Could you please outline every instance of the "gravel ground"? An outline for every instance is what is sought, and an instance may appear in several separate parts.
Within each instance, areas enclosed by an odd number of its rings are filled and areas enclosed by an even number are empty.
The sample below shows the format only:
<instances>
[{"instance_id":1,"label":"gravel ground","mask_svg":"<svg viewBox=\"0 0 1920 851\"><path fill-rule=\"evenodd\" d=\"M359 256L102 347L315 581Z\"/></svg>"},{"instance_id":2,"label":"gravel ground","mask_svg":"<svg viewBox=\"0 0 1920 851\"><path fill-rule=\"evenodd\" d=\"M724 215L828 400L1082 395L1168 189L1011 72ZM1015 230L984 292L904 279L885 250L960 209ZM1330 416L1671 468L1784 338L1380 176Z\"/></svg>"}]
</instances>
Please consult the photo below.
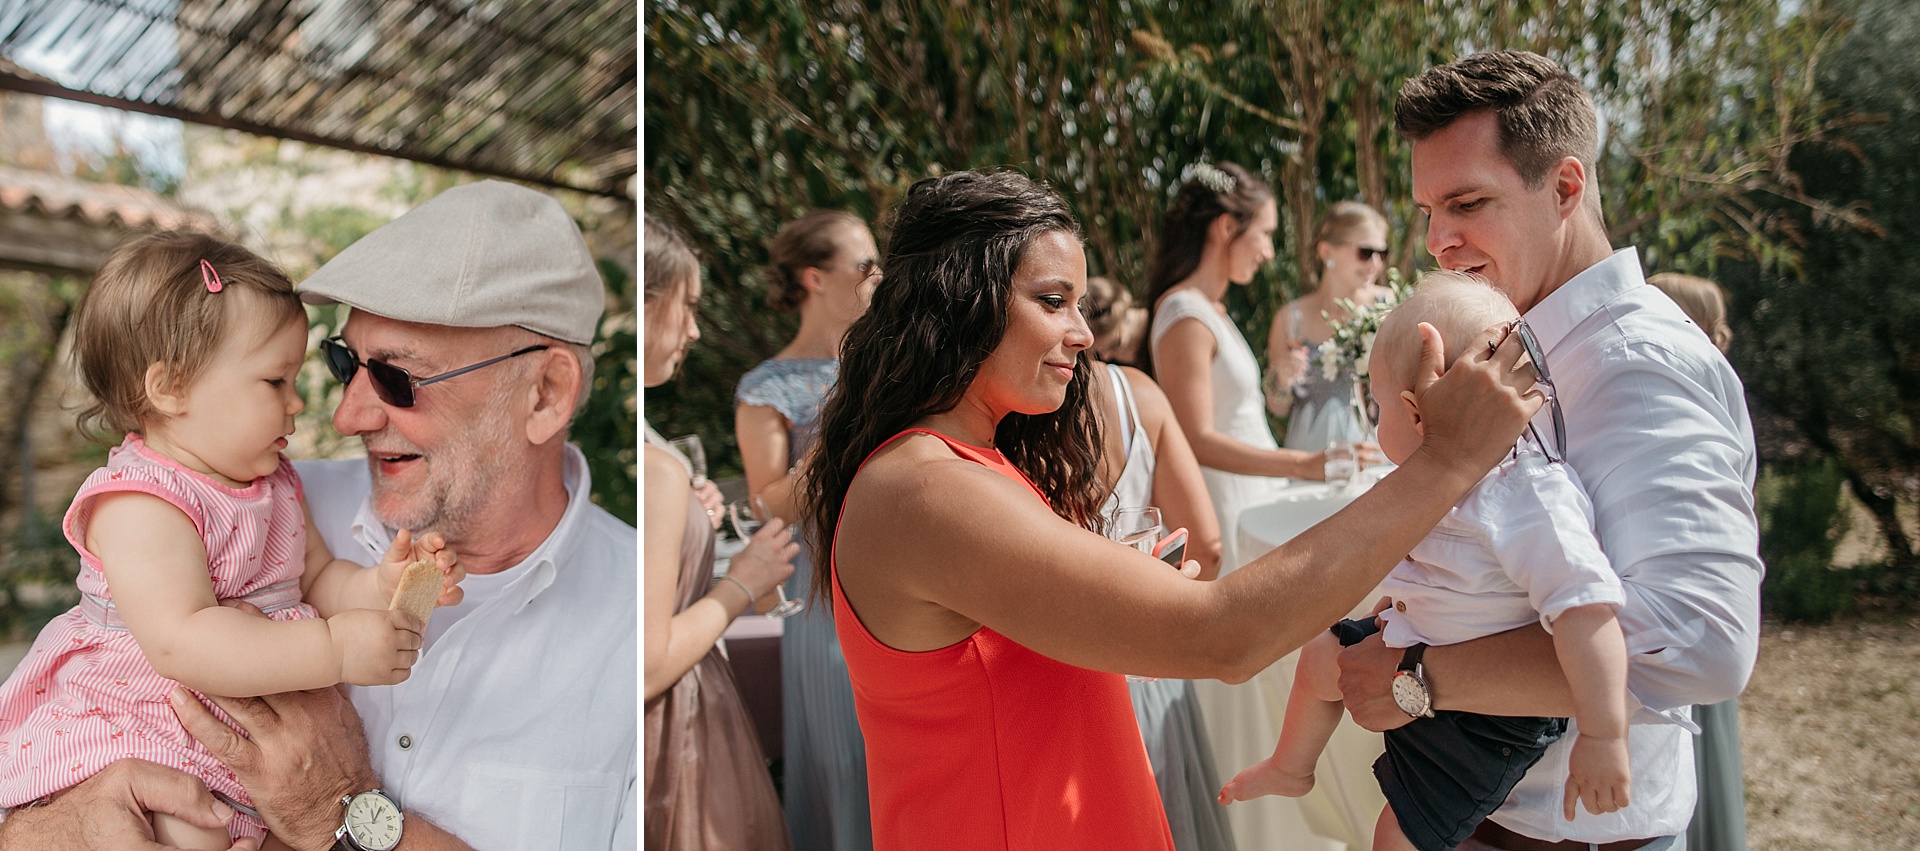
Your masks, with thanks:
<instances>
[{"instance_id":1,"label":"gravel ground","mask_svg":"<svg viewBox=\"0 0 1920 851\"><path fill-rule=\"evenodd\" d=\"M1800 849L1920 849L1920 618L1876 623L1847 622L1820 626L1766 624L1757 665L1741 703L1750 847L1756 851L1796 851Z\"/></svg>"}]
</instances>

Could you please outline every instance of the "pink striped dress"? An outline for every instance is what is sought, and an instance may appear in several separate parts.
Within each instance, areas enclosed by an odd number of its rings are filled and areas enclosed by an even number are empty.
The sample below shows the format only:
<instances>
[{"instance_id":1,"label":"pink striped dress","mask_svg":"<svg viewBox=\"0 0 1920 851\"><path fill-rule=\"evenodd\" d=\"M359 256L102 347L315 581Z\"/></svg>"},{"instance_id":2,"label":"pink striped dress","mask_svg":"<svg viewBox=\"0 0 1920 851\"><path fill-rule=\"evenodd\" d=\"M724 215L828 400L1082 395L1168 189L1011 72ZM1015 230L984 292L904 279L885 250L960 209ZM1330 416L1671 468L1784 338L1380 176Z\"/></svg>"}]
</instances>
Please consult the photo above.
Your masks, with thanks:
<instances>
[{"instance_id":1,"label":"pink striped dress","mask_svg":"<svg viewBox=\"0 0 1920 851\"><path fill-rule=\"evenodd\" d=\"M131 434L83 484L65 517L64 532L81 557L80 604L48 624L0 692L0 807L15 807L70 787L121 758L134 757L185 770L202 778L209 788L250 806L251 801L232 773L184 731L166 700L175 683L155 673L120 619L98 559L83 546L98 495L130 491L152 494L179 508L194 523L207 547L211 584L217 598L246 598L278 621L319 616L299 598L306 533L300 481L284 457L274 473L237 490L184 467L148 448L138 436ZM261 836L265 826L242 813L233 821L232 836Z\"/></svg>"}]
</instances>

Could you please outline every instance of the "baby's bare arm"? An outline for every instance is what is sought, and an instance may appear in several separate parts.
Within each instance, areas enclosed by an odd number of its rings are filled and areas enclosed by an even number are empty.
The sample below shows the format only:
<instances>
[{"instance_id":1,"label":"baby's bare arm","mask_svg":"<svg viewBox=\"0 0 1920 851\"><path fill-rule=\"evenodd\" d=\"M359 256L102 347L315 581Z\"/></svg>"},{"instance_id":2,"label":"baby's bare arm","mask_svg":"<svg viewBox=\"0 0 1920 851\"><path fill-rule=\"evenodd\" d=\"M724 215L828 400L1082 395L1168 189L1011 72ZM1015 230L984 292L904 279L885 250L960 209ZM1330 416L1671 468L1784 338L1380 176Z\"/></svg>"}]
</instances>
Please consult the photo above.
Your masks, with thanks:
<instances>
[{"instance_id":1,"label":"baby's bare arm","mask_svg":"<svg viewBox=\"0 0 1920 851\"><path fill-rule=\"evenodd\" d=\"M327 621L315 619L280 622L221 606L213 593L205 545L193 523L176 507L157 497L142 493L115 493L98 497L84 544L102 563L114 605L156 672L206 693L243 696L322 687L340 682L340 662Z\"/></svg>"},{"instance_id":2,"label":"baby's bare arm","mask_svg":"<svg viewBox=\"0 0 1920 851\"><path fill-rule=\"evenodd\" d=\"M1555 649L1572 692L1578 734L1569 766L1570 774L1564 801L1564 815L1571 820L1576 801L1584 801L1589 813L1611 812L1627 805L1630 782L1627 742L1629 713L1626 690L1626 653L1623 635L1611 605L1595 604L1570 608L1553 621Z\"/></svg>"}]
</instances>

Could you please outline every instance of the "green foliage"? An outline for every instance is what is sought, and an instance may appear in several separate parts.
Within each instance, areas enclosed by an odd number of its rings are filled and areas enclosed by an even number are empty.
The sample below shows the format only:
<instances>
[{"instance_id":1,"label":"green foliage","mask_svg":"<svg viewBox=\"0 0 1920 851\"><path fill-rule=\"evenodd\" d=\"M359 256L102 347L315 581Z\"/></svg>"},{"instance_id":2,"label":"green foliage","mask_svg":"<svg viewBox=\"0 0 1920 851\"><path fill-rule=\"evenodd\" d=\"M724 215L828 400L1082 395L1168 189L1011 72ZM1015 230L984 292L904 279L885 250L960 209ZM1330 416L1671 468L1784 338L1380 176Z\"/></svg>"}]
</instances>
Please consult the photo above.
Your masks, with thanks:
<instances>
[{"instance_id":1,"label":"green foliage","mask_svg":"<svg viewBox=\"0 0 1920 851\"><path fill-rule=\"evenodd\" d=\"M1762 606L1766 612L1790 621L1824 621L1833 619L1851 604L1857 580L1853 570L1832 568L1834 547L1848 525L1839 496L1844 477L1837 463L1827 460L1804 464L1769 466L1761 478L1757 493L1761 526L1761 554L1768 571L1762 586Z\"/></svg>"},{"instance_id":2,"label":"green foliage","mask_svg":"<svg viewBox=\"0 0 1920 851\"><path fill-rule=\"evenodd\" d=\"M30 636L50 619L74 605L79 599L73 581L80 568L79 555L62 535L59 517L46 517L30 506L24 509L20 529L8 543L6 568L0 571L0 639L11 640Z\"/></svg>"},{"instance_id":3,"label":"green foliage","mask_svg":"<svg viewBox=\"0 0 1920 851\"><path fill-rule=\"evenodd\" d=\"M665 434L700 433L717 476L738 468L731 437L731 391L740 374L784 344L794 324L765 310L760 272L773 231L810 207L840 208L873 219L886 213L914 179L960 168L1012 167L1057 186L1084 223L1090 273L1107 275L1137 290L1166 200L1189 164L1233 160L1266 176L1277 193L1282 221L1278 261L1227 297L1230 311L1250 340L1260 341L1278 304L1310 283L1317 262L1308 242L1321 209L1342 198L1365 200L1387 213L1403 273L1423 257L1424 220L1411 202L1407 147L1389 127L1392 98L1405 77L1482 48L1530 48L1565 63L1593 87L1605 122L1600 191L1619 244L1640 244L1656 267L1706 271L1723 258L1759 258L1767 268L1792 268L1797 244L1783 217L1754 214L1756 192L1845 219L1851 209L1797 192L1786 158L1801 145L1826 139L1836 119L1811 81L1844 29L1822 4L1753 0L1525 2L1239 2L1200 6L1166 0L972 6L784 0L756 3L660 0L646 19L645 185L648 211L682 228L705 255L708 294L701 308L702 334L677 380L648 392L648 419Z\"/></svg>"},{"instance_id":4,"label":"green foliage","mask_svg":"<svg viewBox=\"0 0 1920 851\"><path fill-rule=\"evenodd\" d=\"M592 500L610 513L631 525L637 523L637 395L638 391L636 323L632 306L634 293L631 277L620 264L606 258L597 263L610 292L626 309L612 312L603 320L598 339L591 347L595 362L593 385L586 403L570 427L570 435L586 456L593 485Z\"/></svg>"},{"instance_id":5,"label":"green foliage","mask_svg":"<svg viewBox=\"0 0 1920 851\"><path fill-rule=\"evenodd\" d=\"M1734 357L1754 400L1758 420L1776 419L1790 436L1788 449L1835 458L1853 493L1874 516L1890 556L1886 581L1904 601L1920 590L1920 558L1898 519L1897 507L1920 500L1920 303L1920 172L1914 169L1914 140L1920 137L1920 18L1901 0L1855 0L1838 8L1856 22L1809 84L1852 124L1843 137L1796 149L1791 164L1813 206L1776 197L1752 199L1756 216L1774 219L1800 237L1797 269L1750 261L1724 263L1722 278L1733 298ZM1854 211L1863 221L1832 215L1828 210Z\"/></svg>"}]
</instances>

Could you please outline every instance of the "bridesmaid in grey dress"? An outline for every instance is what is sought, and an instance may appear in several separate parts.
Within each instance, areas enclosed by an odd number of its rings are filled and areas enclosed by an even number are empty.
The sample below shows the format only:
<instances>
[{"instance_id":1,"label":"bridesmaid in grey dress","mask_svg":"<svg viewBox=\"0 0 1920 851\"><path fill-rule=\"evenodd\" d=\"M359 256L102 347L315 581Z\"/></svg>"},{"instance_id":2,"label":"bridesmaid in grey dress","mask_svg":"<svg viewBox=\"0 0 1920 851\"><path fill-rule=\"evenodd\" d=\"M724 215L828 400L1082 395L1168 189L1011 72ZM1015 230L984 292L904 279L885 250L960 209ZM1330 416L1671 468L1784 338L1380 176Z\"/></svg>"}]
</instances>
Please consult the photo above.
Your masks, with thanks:
<instances>
[{"instance_id":1,"label":"bridesmaid in grey dress","mask_svg":"<svg viewBox=\"0 0 1920 851\"><path fill-rule=\"evenodd\" d=\"M1190 534L1186 557L1200 563L1202 580L1217 577L1222 553L1219 530L1204 479L1163 392L1143 372L1089 359L1093 377L1088 389L1099 418L1106 461L1102 470L1111 492L1105 508L1108 518L1119 508L1159 507L1166 529L1187 528ZM1214 792L1221 781L1194 686L1191 680L1164 678L1144 682L1129 681L1128 689L1177 851L1237 851L1225 809L1214 802ZM1084 310L1098 350L1121 335L1128 302L1107 278L1089 277Z\"/></svg>"},{"instance_id":2,"label":"bridesmaid in grey dress","mask_svg":"<svg viewBox=\"0 0 1920 851\"><path fill-rule=\"evenodd\" d=\"M743 376L736 390L736 432L750 492L764 499L775 514L790 521L795 517L794 472L814 443L820 404L837 377L839 344L849 326L864 312L880 277L877 248L867 226L855 216L839 211L814 211L783 227L772 243L769 300L775 309L800 312L800 329L784 349ZM784 807L797 851L866 851L872 847L864 745L855 712L850 682L828 607L816 601L785 622L781 649L784 756ZM788 597L805 598L811 593L811 552L804 542L788 587Z\"/></svg>"},{"instance_id":3,"label":"bridesmaid in grey dress","mask_svg":"<svg viewBox=\"0 0 1920 851\"><path fill-rule=\"evenodd\" d=\"M1316 348L1333 333L1322 313L1340 321L1349 315L1337 302L1370 303L1387 291L1377 283L1385 264L1387 239L1385 219L1365 204L1348 201L1330 206L1315 235L1315 249L1323 267L1316 286L1305 295L1285 305L1274 317L1268 339L1267 405L1271 414L1288 419L1285 448L1319 452L1334 440L1363 441L1365 433L1354 413L1355 374L1349 367L1327 376Z\"/></svg>"}]
</instances>

